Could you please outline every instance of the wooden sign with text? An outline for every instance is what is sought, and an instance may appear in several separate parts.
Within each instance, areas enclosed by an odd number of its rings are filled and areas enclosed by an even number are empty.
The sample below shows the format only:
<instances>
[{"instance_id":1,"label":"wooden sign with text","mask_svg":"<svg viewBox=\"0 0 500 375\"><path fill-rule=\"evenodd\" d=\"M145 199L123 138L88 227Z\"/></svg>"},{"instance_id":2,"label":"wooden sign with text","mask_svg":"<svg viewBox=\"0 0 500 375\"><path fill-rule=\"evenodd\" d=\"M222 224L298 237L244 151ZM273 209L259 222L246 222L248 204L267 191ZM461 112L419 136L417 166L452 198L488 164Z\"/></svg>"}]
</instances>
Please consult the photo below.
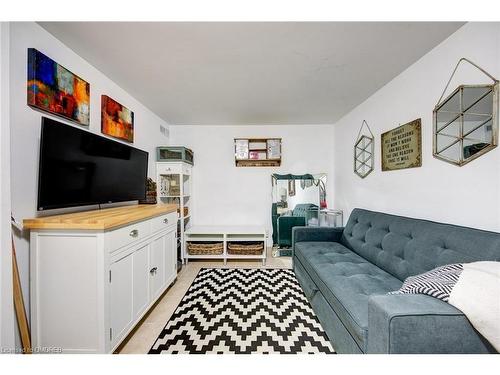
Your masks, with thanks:
<instances>
[{"instance_id":1,"label":"wooden sign with text","mask_svg":"<svg viewBox=\"0 0 500 375\"><path fill-rule=\"evenodd\" d=\"M417 167L421 167L422 163L421 153L421 118L413 121L386 132L381 135L382 158L382 171L389 171Z\"/></svg>"}]
</instances>

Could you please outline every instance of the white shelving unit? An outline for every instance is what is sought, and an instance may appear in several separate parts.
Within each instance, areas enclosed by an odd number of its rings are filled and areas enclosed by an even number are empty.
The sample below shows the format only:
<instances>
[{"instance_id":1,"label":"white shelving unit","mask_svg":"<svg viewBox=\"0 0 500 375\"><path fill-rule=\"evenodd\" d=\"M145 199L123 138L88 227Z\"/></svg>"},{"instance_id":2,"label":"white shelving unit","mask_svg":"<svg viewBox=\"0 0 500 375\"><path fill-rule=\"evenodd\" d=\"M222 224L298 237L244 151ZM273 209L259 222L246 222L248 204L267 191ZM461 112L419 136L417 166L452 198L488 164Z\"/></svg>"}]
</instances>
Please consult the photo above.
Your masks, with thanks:
<instances>
[{"instance_id":1,"label":"white shelving unit","mask_svg":"<svg viewBox=\"0 0 500 375\"><path fill-rule=\"evenodd\" d=\"M185 251L184 258L186 262L190 259L222 259L225 265L229 259L256 259L261 260L263 265L265 265L267 249L266 243L267 235L265 228L258 226L193 226L184 232L184 247ZM187 251L187 242L223 242L223 253L218 255L190 255ZM264 249L261 255L234 255L228 253L228 242L260 242L264 242Z\"/></svg>"},{"instance_id":2,"label":"white shelving unit","mask_svg":"<svg viewBox=\"0 0 500 375\"><path fill-rule=\"evenodd\" d=\"M181 257L182 263L185 263L185 246L184 236L185 232L191 225L191 208L192 168L191 164L183 162L156 162L157 176L157 192L158 202L177 204L179 208L178 217L179 217L178 228L178 241L177 246Z\"/></svg>"}]
</instances>

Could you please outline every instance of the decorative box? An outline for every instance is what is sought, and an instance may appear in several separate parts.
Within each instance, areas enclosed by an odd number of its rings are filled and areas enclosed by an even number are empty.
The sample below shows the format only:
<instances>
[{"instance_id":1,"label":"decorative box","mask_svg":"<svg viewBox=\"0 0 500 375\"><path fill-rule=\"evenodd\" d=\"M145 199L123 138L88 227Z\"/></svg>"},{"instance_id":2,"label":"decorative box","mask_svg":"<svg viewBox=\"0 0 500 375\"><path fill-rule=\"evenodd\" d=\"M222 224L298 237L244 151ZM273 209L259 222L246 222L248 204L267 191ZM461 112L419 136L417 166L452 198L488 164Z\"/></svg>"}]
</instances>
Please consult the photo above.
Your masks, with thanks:
<instances>
[{"instance_id":1,"label":"decorative box","mask_svg":"<svg viewBox=\"0 0 500 375\"><path fill-rule=\"evenodd\" d=\"M188 148L180 146L161 146L157 148L157 161L160 162L179 162L179 161L188 163L192 165L194 164L194 160L193 151Z\"/></svg>"}]
</instances>

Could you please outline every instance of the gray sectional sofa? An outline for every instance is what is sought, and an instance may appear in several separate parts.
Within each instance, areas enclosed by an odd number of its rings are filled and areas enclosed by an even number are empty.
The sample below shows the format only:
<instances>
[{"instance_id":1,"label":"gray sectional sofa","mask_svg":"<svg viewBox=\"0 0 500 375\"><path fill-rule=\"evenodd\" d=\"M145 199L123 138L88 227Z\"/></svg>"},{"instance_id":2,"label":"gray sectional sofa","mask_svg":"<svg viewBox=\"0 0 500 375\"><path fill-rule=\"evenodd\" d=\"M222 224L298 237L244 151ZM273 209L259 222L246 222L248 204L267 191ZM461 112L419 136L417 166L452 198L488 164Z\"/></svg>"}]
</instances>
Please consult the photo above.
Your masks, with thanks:
<instances>
[{"instance_id":1,"label":"gray sectional sofa","mask_svg":"<svg viewBox=\"0 0 500 375\"><path fill-rule=\"evenodd\" d=\"M354 208L345 228L321 228L299 227L293 229L293 267L300 284L335 348L338 353L497 353L494 349L472 326L462 312L447 303L429 296L421 295L387 295L391 291L397 290L408 276L419 274L445 264L485 260L500 261L500 234L468 228L397 216Z\"/></svg>"}]
</instances>

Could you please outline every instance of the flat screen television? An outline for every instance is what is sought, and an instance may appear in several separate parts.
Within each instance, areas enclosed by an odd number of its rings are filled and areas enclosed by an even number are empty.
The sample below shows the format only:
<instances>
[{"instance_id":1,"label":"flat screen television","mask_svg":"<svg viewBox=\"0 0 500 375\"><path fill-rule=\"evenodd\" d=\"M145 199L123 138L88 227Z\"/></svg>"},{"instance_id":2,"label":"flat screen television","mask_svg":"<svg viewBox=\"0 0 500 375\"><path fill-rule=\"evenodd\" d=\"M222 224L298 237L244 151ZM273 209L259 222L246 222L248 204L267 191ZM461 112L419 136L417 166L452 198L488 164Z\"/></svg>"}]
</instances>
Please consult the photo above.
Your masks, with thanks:
<instances>
[{"instance_id":1,"label":"flat screen television","mask_svg":"<svg viewBox=\"0 0 500 375\"><path fill-rule=\"evenodd\" d=\"M38 190L38 210L43 210L97 204L139 200L145 198L148 163L148 153L144 151L104 137L59 122L42 116L40 147Z\"/></svg>"}]
</instances>

